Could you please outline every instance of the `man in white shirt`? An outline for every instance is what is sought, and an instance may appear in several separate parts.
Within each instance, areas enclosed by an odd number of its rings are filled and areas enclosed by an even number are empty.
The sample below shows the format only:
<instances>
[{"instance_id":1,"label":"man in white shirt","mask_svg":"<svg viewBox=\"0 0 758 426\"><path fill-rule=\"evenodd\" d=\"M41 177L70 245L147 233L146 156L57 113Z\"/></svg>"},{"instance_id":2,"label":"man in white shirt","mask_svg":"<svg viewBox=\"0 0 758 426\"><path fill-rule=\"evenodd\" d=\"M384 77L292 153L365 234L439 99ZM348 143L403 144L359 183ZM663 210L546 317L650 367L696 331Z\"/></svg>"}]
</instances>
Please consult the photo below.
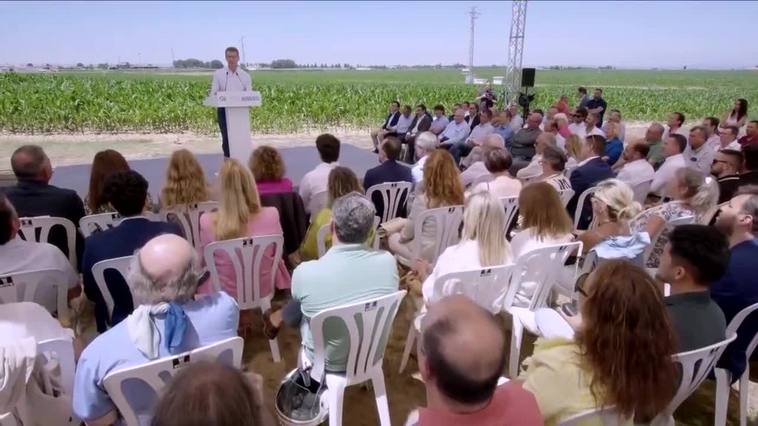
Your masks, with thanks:
<instances>
[{"instance_id":1,"label":"man in white shirt","mask_svg":"<svg viewBox=\"0 0 758 426\"><path fill-rule=\"evenodd\" d=\"M702 125L705 130L706 134L706 145L710 147L714 152L717 151L720 145L720 139L718 131L720 120L715 117L706 117L703 121Z\"/></svg>"},{"instance_id":2,"label":"man in white shirt","mask_svg":"<svg viewBox=\"0 0 758 426\"><path fill-rule=\"evenodd\" d=\"M705 176L709 176L714 157L715 151L706 144L706 130L701 126L694 126L690 132L689 143L683 154L688 166L701 172Z\"/></svg>"},{"instance_id":3,"label":"man in white shirt","mask_svg":"<svg viewBox=\"0 0 758 426\"><path fill-rule=\"evenodd\" d=\"M423 172L424 166L429 154L437 149L439 144L436 136L430 132L422 132L416 139L415 147L416 155L419 159L411 169L414 185L416 186L423 181Z\"/></svg>"},{"instance_id":4,"label":"man in white shirt","mask_svg":"<svg viewBox=\"0 0 758 426\"><path fill-rule=\"evenodd\" d=\"M576 135L581 139L579 140L583 140L587 137L586 131L586 127L585 121L587 117L588 111L584 108L578 108L571 116L572 121L568 126L570 133Z\"/></svg>"},{"instance_id":5,"label":"man in white shirt","mask_svg":"<svg viewBox=\"0 0 758 426\"><path fill-rule=\"evenodd\" d=\"M322 162L312 170L305 174L299 185L299 193L302 199L306 212L311 215L315 215L320 209L326 207L327 199L328 178L329 174L333 168L339 165L338 162L340 150L340 141L334 136L330 134L320 134L316 140L316 146Z\"/></svg>"},{"instance_id":6,"label":"man in white shirt","mask_svg":"<svg viewBox=\"0 0 758 426\"><path fill-rule=\"evenodd\" d=\"M440 144L447 149L451 146L464 142L470 133L470 127L465 121L464 110L461 107L454 112L454 119L448 125L439 137Z\"/></svg>"},{"instance_id":7,"label":"man in white shirt","mask_svg":"<svg viewBox=\"0 0 758 426\"><path fill-rule=\"evenodd\" d=\"M393 135L404 135L410 131L410 127L413 121L412 110L411 105L405 105L402 109L402 113L398 120L396 125L390 128L390 132L384 136Z\"/></svg>"},{"instance_id":8,"label":"man in white shirt","mask_svg":"<svg viewBox=\"0 0 758 426\"><path fill-rule=\"evenodd\" d=\"M682 127L685 120L685 115L679 112L674 112L669 115L667 123L667 127L664 132L662 139L666 140L670 134L679 134L685 137L685 140L688 136L688 132Z\"/></svg>"},{"instance_id":9,"label":"man in white shirt","mask_svg":"<svg viewBox=\"0 0 758 426\"><path fill-rule=\"evenodd\" d=\"M225 51L225 55L228 66L217 70L216 70L213 77L211 91L214 96L217 92L236 91L251 91L251 79L248 73L243 70L238 66L239 60L239 50L235 47L228 47ZM222 137L222 148L224 156L229 159L230 155L226 120L225 108L217 108L217 115L219 126Z\"/></svg>"},{"instance_id":10,"label":"man in white shirt","mask_svg":"<svg viewBox=\"0 0 758 426\"><path fill-rule=\"evenodd\" d=\"M433 114L434 114L433 120L429 129L434 135L438 135L442 133L445 129L449 123L448 119L445 115L445 110L444 106L438 104L434 108Z\"/></svg>"},{"instance_id":11,"label":"man in white shirt","mask_svg":"<svg viewBox=\"0 0 758 426\"><path fill-rule=\"evenodd\" d=\"M722 129L719 135L719 145L717 149L719 151L726 149L732 150L741 151L741 146L738 141L739 129L735 126L728 126Z\"/></svg>"},{"instance_id":12,"label":"man in white shirt","mask_svg":"<svg viewBox=\"0 0 758 426\"><path fill-rule=\"evenodd\" d=\"M648 153L650 148L643 140L629 144L624 150L622 156L624 161L624 165L618 173L617 178L631 186L653 179L655 172L652 166L647 160Z\"/></svg>"},{"instance_id":13,"label":"man in white shirt","mask_svg":"<svg viewBox=\"0 0 758 426\"><path fill-rule=\"evenodd\" d=\"M492 112L489 110L482 110L479 114L480 123L474 127L469 136L465 141L451 146L449 149L457 164L461 162L461 157L469 155L473 149L482 145L486 137L494 132L494 128L491 123ZM467 166L469 164L463 164Z\"/></svg>"},{"instance_id":14,"label":"man in white shirt","mask_svg":"<svg viewBox=\"0 0 758 426\"><path fill-rule=\"evenodd\" d=\"M51 270L43 275L48 279L42 280L42 285L37 288L33 301L43 306L51 313L57 311L57 289L53 284L63 286L69 290L70 296L75 296L79 289L79 278L66 256L54 245L44 242L39 243L35 242L25 241L18 236L20 222L14 207L4 195L0 194L0 275L39 270Z\"/></svg>"},{"instance_id":15,"label":"man in white shirt","mask_svg":"<svg viewBox=\"0 0 758 426\"><path fill-rule=\"evenodd\" d=\"M687 141L685 137L676 133L665 139L663 147L663 152L666 158L663 163L654 174L654 178L651 187L650 192L658 196L662 196L667 183L674 178L675 171L680 168L687 167L684 157L682 153L687 147Z\"/></svg>"},{"instance_id":16,"label":"man in white shirt","mask_svg":"<svg viewBox=\"0 0 758 426\"><path fill-rule=\"evenodd\" d=\"M524 120L516 104L510 104L508 108L511 113L512 119L511 117L510 125L514 133L518 132L522 128L524 124Z\"/></svg>"},{"instance_id":17,"label":"man in white shirt","mask_svg":"<svg viewBox=\"0 0 758 426\"><path fill-rule=\"evenodd\" d=\"M598 114L592 113L588 113L585 119L585 132L584 130L585 137L594 135L598 135L604 138L606 136L602 129L597 126L599 118Z\"/></svg>"}]
</instances>

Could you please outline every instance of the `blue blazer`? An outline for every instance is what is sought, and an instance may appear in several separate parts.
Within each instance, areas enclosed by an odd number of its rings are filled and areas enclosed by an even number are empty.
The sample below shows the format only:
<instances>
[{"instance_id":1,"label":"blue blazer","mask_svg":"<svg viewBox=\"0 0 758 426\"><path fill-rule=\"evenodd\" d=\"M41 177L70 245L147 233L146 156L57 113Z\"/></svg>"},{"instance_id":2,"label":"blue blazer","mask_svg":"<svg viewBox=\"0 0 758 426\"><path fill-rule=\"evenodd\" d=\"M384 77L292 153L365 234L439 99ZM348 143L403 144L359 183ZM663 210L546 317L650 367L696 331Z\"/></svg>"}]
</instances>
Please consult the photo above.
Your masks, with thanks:
<instances>
[{"instance_id":1,"label":"blue blazer","mask_svg":"<svg viewBox=\"0 0 758 426\"><path fill-rule=\"evenodd\" d=\"M595 157L584 165L574 169L570 177L570 182L575 193L566 208L573 219L576 209L579 196L586 190L601 181L614 177L613 173L609 165L599 157ZM589 225L592 219L592 211L589 197L587 198L582 209L582 214L579 223L579 229L586 229Z\"/></svg>"},{"instance_id":2,"label":"blue blazer","mask_svg":"<svg viewBox=\"0 0 758 426\"><path fill-rule=\"evenodd\" d=\"M398 111L393 114L389 113L386 118L383 125L382 124L382 129L388 129L388 127L395 126L399 120L401 113Z\"/></svg>"},{"instance_id":3,"label":"blue blazer","mask_svg":"<svg viewBox=\"0 0 758 426\"><path fill-rule=\"evenodd\" d=\"M108 320L107 307L94 279L92 272L93 265L100 261L134 254L134 251L140 248L147 242L156 236L169 233L183 236L183 232L180 226L174 223L154 222L142 217L125 219L119 226L100 232L94 233L85 240L85 247L82 262L83 283L85 293L89 299L95 303L95 315L97 323L98 332L103 333L107 328ZM134 309L131 293L126 283L116 271L110 270L105 272L105 278L114 300L114 312L111 326L115 325L131 313Z\"/></svg>"},{"instance_id":4,"label":"blue blazer","mask_svg":"<svg viewBox=\"0 0 758 426\"><path fill-rule=\"evenodd\" d=\"M383 183L403 181L413 183L412 173L410 168L393 160L388 160L383 163L371 169L367 170L363 180L364 189L367 190L372 186ZM383 199L381 195L377 193L373 195L372 200L376 208L378 217L383 215ZM401 208L398 215L405 218L405 209ZM405 199L401 196L401 206L405 206Z\"/></svg>"}]
</instances>

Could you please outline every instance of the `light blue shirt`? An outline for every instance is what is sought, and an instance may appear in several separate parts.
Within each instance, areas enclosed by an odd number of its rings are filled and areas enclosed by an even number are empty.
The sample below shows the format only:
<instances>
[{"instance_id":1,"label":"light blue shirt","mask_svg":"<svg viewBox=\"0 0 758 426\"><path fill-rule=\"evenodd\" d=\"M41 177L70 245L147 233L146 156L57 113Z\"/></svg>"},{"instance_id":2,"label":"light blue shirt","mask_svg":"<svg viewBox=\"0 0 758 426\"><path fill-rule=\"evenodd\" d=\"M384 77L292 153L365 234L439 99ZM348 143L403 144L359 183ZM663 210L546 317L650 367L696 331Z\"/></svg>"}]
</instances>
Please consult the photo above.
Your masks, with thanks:
<instances>
[{"instance_id":1,"label":"light blue shirt","mask_svg":"<svg viewBox=\"0 0 758 426\"><path fill-rule=\"evenodd\" d=\"M440 136L440 140L444 137L448 138L445 142L453 145L464 142L468 136L471 130L469 124L464 121L460 123L456 123L455 121L451 121L447 126L444 131Z\"/></svg>"},{"instance_id":2,"label":"light blue shirt","mask_svg":"<svg viewBox=\"0 0 758 426\"><path fill-rule=\"evenodd\" d=\"M312 361L314 348L309 323L310 318L326 309L383 296L398 290L399 279L395 259L389 252L378 250L372 250L361 244L345 244L331 247L327 253L319 259L302 263L294 270L292 277L292 298L300 303L304 318L301 324L301 334L307 355ZM345 371L350 343L347 330L341 321L325 322L324 337L327 345L326 352L326 366L329 371Z\"/></svg>"},{"instance_id":3,"label":"light blue shirt","mask_svg":"<svg viewBox=\"0 0 758 426\"><path fill-rule=\"evenodd\" d=\"M106 392L103 380L111 372L149 362L130 340L127 328L127 320L121 322L96 338L83 352L78 362L75 375L73 397L73 411L80 418L86 421L100 418L116 408ZM182 305L189 320L181 352L187 351L225 339L236 336L239 319L239 309L235 300L224 291L204 296ZM141 420L148 421L154 404L158 398L154 391L145 383L135 381L132 386L125 387L125 394ZM167 351L165 343L161 337L160 352L161 357L172 355ZM155 322L159 331L163 333L163 317L155 316Z\"/></svg>"}]
</instances>

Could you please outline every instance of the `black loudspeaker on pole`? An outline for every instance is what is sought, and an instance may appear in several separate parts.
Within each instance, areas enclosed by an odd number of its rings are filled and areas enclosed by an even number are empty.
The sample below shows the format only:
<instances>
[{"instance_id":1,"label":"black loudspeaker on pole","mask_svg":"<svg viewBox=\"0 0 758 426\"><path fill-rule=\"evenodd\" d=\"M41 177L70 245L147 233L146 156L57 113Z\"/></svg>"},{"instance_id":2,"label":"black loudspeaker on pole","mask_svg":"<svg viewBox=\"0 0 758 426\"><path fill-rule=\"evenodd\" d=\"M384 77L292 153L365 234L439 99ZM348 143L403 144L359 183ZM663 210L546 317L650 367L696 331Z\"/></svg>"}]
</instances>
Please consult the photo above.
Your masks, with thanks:
<instances>
[{"instance_id":1,"label":"black loudspeaker on pole","mask_svg":"<svg viewBox=\"0 0 758 426\"><path fill-rule=\"evenodd\" d=\"M521 87L534 87L535 79L535 68L523 68L522 70Z\"/></svg>"}]
</instances>

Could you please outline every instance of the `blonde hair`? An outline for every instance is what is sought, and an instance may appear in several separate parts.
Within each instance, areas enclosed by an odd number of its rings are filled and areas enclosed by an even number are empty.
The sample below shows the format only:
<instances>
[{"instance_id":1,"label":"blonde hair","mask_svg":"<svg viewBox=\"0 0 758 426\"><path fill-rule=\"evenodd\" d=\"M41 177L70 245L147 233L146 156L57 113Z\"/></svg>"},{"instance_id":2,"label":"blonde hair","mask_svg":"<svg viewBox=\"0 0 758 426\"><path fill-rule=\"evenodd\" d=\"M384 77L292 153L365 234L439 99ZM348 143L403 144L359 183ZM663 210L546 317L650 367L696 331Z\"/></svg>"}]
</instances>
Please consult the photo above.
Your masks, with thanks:
<instances>
[{"instance_id":1,"label":"blonde hair","mask_svg":"<svg viewBox=\"0 0 758 426\"><path fill-rule=\"evenodd\" d=\"M687 202L694 210L698 218L712 208L718 203L719 193L719 187L715 180L709 176L707 178L699 171L688 167L684 167L676 170L675 175L679 185L685 188L685 198Z\"/></svg>"},{"instance_id":2,"label":"blonde hair","mask_svg":"<svg viewBox=\"0 0 758 426\"><path fill-rule=\"evenodd\" d=\"M610 220L616 222L627 222L633 218L642 211L642 207L639 202L634 201L634 191L624 182L617 179L608 179L600 182L596 186L597 190L593 193L593 197L599 200L605 204L608 214Z\"/></svg>"},{"instance_id":3,"label":"blonde hair","mask_svg":"<svg viewBox=\"0 0 758 426\"><path fill-rule=\"evenodd\" d=\"M330 172L328 178L328 206L331 208L335 200L345 195L355 192L364 193L363 189L360 184L356 175L351 169L341 166L336 166Z\"/></svg>"},{"instance_id":4,"label":"blonde hair","mask_svg":"<svg viewBox=\"0 0 758 426\"><path fill-rule=\"evenodd\" d=\"M577 159L580 157L581 150L583 143L580 137L574 134L570 134L565 140L565 149L568 156Z\"/></svg>"},{"instance_id":5,"label":"blonde hair","mask_svg":"<svg viewBox=\"0 0 758 426\"><path fill-rule=\"evenodd\" d=\"M501 201L488 192L482 191L470 195L466 201L464 211L462 240L474 240L478 242L480 263L482 267L500 265L510 262L511 256L510 246L505 237L506 218L504 208Z\"/></svg>"},{"instance_id":6,"label":"blonde hair","mask_svg":"<svg viewBox=\"0 0 758 426\"><path fill-rule=\"evenodd\" d=\"M166 182L162 190L160 200L163 206L169 208L174 206L190 204L207 201L209 197L207 184L205 178L205 174L201 166L194 155L188 149L182 149L174 151L170 158L166 175Z\"/></svg>"},{"instance_id":7,"label":"blonde hair","mask_svg":"<svg viewBox=\"0 0 758 426\"><path fill-rule=\"evenodd\" d=\"M532 229L539 239L550 237L560 237L569 234L572 230L572 221L565 208L555 188L546 182L537 182L525 186L519 193L519 208L522 219L521 224L522 229Z\"/></svg>"},{"instance_id":8,"label":"blonde hair","mask_svg":"<svg viewBox=\"0 0 758 426\"><path fill-rule=\"evenodd\" d=\"M436 150L430 153L423 169L423 178L424 192L427 199L427 208L433 208L454 205L463 205L464 197L463 187L460 180L460 172L456 166L452 156L447 150Z\"/></svg>"},{"instance_id":9,"label":"blonde hair","mask_svg":"<svg viewBox=\"0 0 758 426\"><path fill-rule=\"evenodd\" d=\"M258 213L261 209L261 204L254 180L250 171L234 159L226 159L219 174L219 178L221 185L221 198L218 211L214 216L214 226L216 238L220 240L238 238L246 235L250 218Z\"/></svg>"}]
</instances>

